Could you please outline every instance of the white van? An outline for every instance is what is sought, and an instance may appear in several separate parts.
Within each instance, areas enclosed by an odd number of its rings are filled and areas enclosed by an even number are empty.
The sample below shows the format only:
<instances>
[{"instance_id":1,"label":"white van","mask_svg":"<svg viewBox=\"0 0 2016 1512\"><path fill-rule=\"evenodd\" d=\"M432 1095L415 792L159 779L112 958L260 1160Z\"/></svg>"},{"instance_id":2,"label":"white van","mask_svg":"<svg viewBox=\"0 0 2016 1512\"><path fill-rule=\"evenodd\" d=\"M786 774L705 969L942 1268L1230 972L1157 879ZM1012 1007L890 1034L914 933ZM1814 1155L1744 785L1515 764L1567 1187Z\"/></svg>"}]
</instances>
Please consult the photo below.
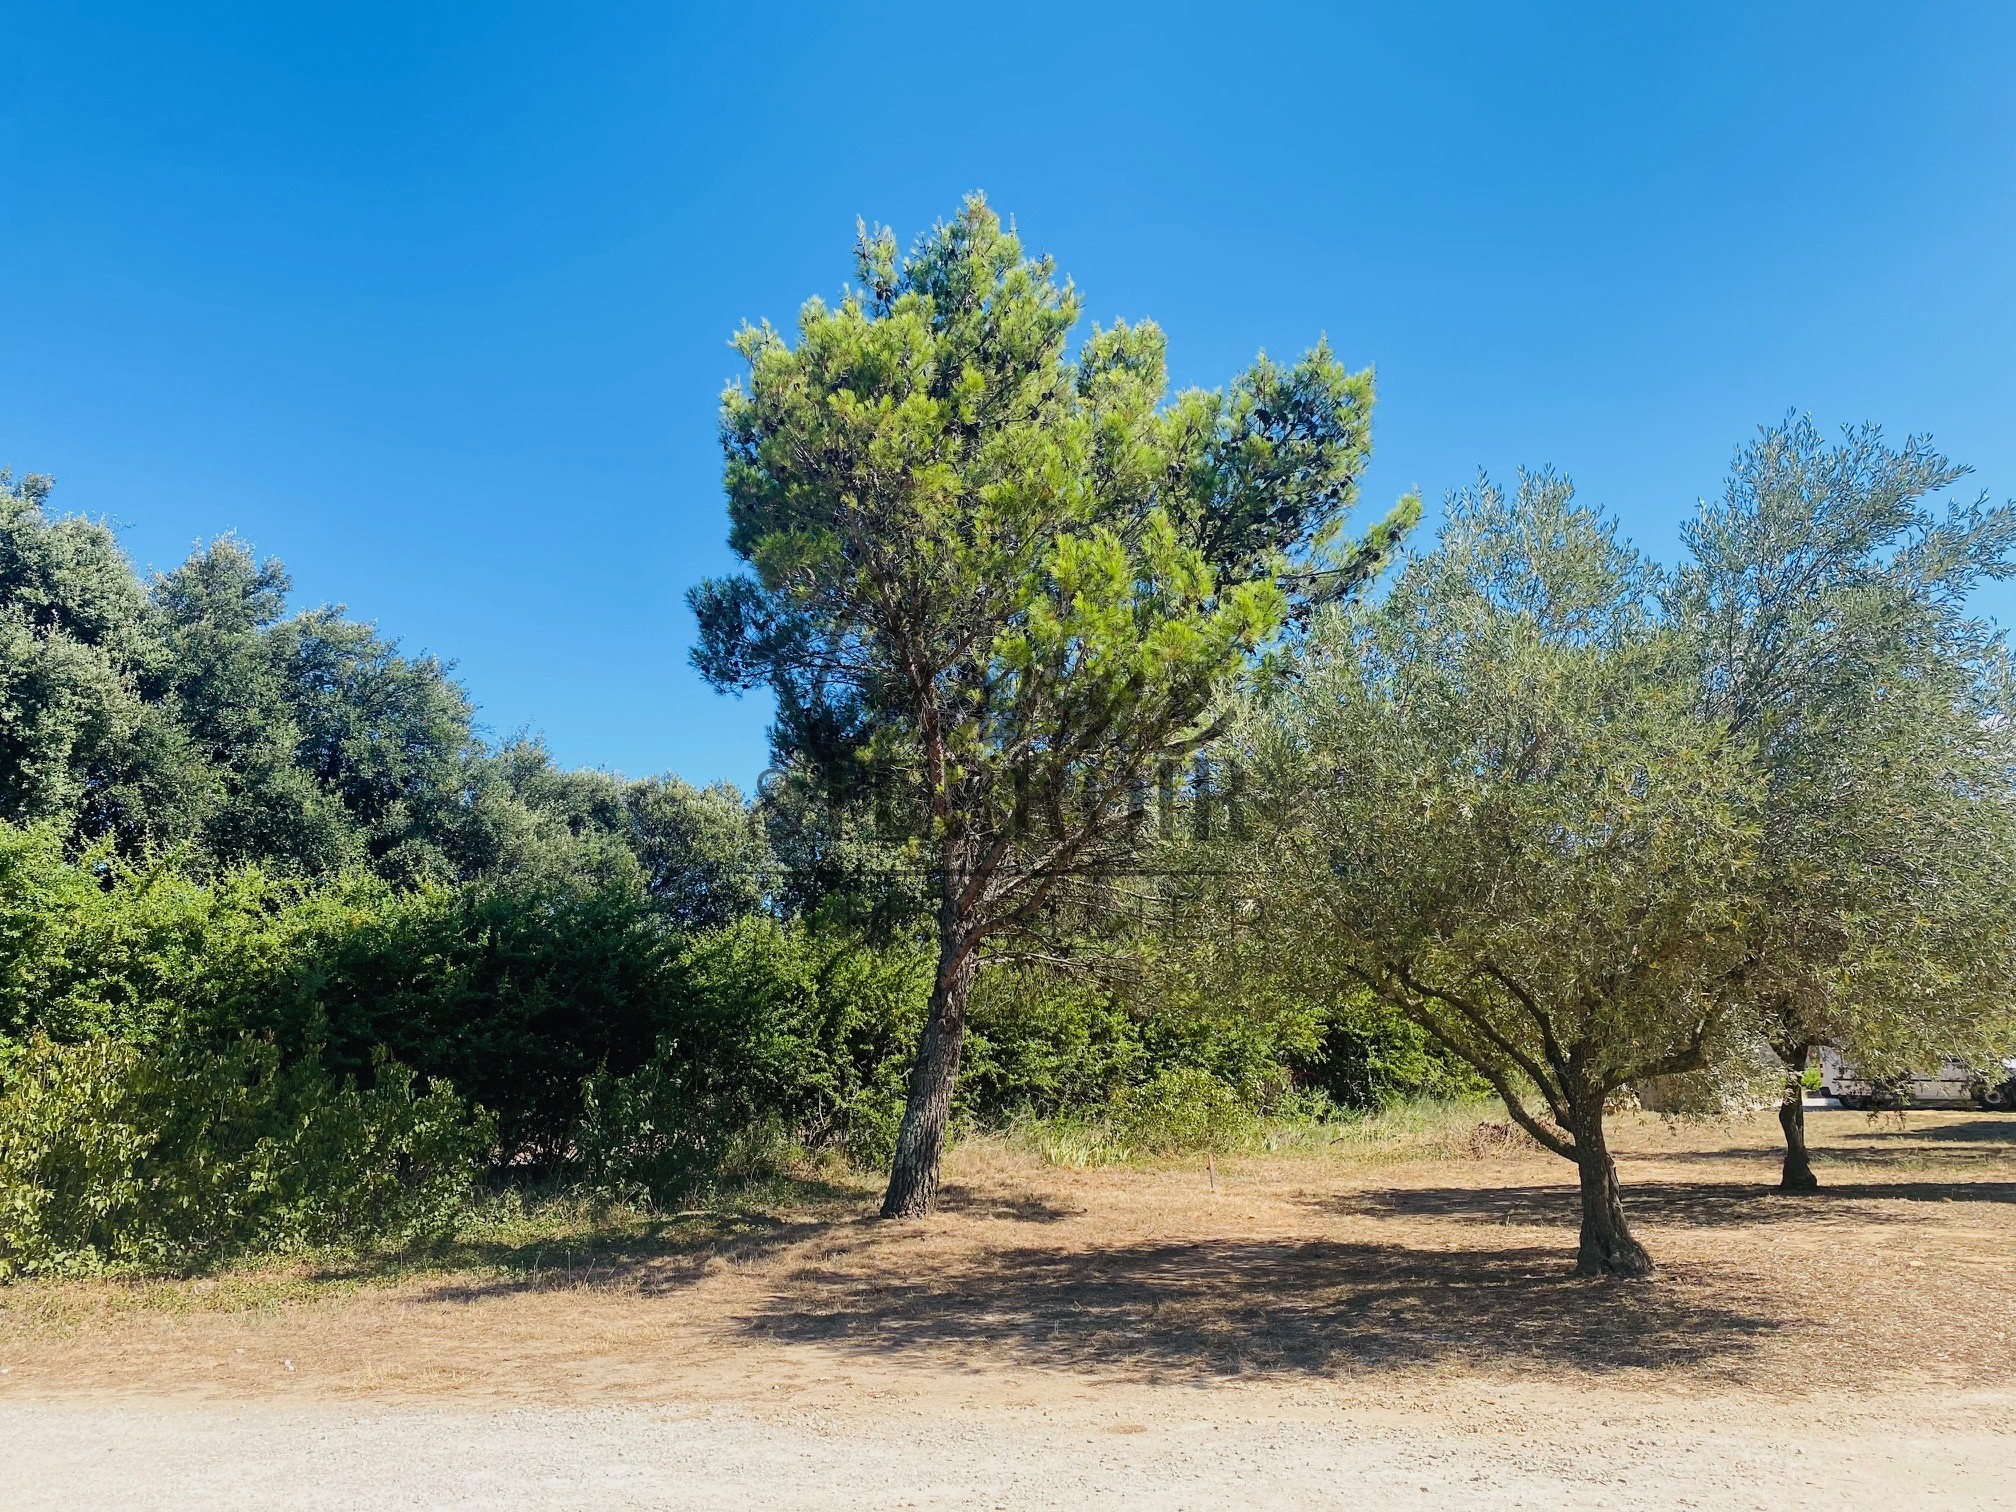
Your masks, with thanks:
<instances>
[{"instance_id":1,"label":"white van","mask_svg":"<svg viewBox=\"0 0 2016 1512\"><path fill-rule=\"evenodd\" d=\"M1936 1070L1914 1073L1900 1081L1869 1081L1833 1047L1821 1047L1817 1054L1821 1094L1838 1100L1846 1108L1979 1108L2002 1112L2016 1109L2016 1056L2000 1060L2000 1078L1960 1059L1946 1058Z\"/></svg>"}]
</instances>

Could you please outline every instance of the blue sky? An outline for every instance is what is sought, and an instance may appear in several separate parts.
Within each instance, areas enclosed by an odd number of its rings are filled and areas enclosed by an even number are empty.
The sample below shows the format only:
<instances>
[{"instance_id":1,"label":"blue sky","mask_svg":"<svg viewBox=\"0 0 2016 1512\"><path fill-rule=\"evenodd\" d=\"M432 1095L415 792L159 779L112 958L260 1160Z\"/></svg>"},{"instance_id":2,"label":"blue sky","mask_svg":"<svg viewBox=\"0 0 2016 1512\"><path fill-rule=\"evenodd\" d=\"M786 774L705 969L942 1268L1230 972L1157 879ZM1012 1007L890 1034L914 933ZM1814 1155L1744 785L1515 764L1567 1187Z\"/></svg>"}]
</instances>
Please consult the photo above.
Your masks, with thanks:
<instances>
[{"instance_id":1,"label":"blue sky","mask_svg":"<svg viewBox=\"0 0 2016 1512\"><path fill-rule=\"evenodd\" d=\"M1093 318L1152 316L1166 327L1180 383L1219 384L1262 348L1289 356L1321 334L1380 377L1368 505L1532 463L1557 465L1658 555L1752 429L1788 411L1930 433L1998 498L2016 494L2016 5L1802 6L476 6L0 6L0 163L10 211L0 241L0 462L56 474L64 507L113 517L142 565L172 566L196 539L232 529L289 563L302 601L340 600L415 648L452 658L493 730L542 730L562 761L748 782L763 764L764 705L714 696L687 667L686 585L728 567L713 420L735 326L841 287L856 215L891 223L905 241L980 187L1077 280ZM1983 604L2008 622L2016 594L1997 589Z\"/></svg>"}]
</instances>

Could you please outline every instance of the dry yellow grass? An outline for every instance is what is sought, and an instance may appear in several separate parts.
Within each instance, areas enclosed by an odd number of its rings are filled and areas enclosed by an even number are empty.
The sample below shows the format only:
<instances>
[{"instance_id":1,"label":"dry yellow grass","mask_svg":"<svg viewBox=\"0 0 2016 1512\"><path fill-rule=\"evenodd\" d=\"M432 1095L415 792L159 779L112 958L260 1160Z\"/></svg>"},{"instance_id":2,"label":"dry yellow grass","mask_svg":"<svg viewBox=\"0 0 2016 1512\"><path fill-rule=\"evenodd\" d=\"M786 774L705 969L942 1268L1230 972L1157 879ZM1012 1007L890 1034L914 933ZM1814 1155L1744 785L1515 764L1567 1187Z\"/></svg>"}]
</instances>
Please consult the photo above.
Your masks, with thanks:
<instances>
[{"instance_id":1,"label":"dry yellow grass","mask_svg":"<svg viewBox=\"0 0 2016 1512\"><path fill-rule=\"evenodd\" d=\"M1100 1392L1236 1382L1290 1400L1303 1391L1381 1402L1516 1382L1785 1399L1818 1390L1871 1394L2000 1379L2016 1340L2016 1118L1815 1114L1812 1133L1829 1190L1809 1199L1776 1196L1770 1120L1712 1129L1621 1118L1616 1141L1632 1216L1663 1269L1650 1285L1575 1281L1573 1172L1564 1162L1462 1125L1218 1161L1215 1179L1199 1163L1060 1169L1005 1141L968 1143L950 1159L946 1211L926 1224L877 1223L867 1181L769 1209L688 1215L591 1233L503 1229L426 1265L281 1266L183 1282L25 1282L0 1290L0 1402L104 1397L814 1404L1089 1400Z\"/></svg>"}]
</instances>

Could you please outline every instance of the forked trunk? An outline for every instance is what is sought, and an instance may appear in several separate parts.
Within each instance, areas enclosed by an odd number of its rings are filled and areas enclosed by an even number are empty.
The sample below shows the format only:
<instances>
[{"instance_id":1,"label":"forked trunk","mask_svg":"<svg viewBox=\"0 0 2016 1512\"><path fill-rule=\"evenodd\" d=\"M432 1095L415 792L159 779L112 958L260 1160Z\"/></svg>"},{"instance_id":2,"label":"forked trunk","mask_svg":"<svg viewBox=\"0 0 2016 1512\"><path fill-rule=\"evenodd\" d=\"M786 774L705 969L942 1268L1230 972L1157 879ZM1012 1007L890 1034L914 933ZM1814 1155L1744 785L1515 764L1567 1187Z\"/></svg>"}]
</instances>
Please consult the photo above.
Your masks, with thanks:
<instances>
[{"instance_id":1,"label":"forked trunk","mask_svg":"<svg viewBox=\"0 0 2016 1512\"><path fill-rule=\"evenodd\" d=\"M1786 1193L1805 1193L1817 1191L1820 1185L1812 1169L1805 1134L1803 1077L1797 1072L1789 1076L1779 1111L1779 1120L1785 1141L1785 1153L1779 1190Z\"/></svg>"},{"instance_id":2,"label":"forked trunk","mask_svg":"<svg viewBox=\"0 0 2016 1512\"><path fill-rule=\"evenodd\" d=\"M1649 1252L1633 1237L1624 1214L1615 1166L1605 1142L1600 1096L1592 1110L1578 1118L1573 1134L1577 1150L1582 1216L1576 1275L1585 1276L1645 1277L1655 1273Z\"/></svg>"},{"instance_id":3,"label":"forked trunk","mask_svg":"<svg viewBox=\"0 0 2016 1512\"><path fill-rule=\"evenodd\" d=\"M883 1218L922 1217L931 1212L938 1196L940 1163L965 1030L967 1005L978 962L976 951L963 938L949 934L941 939L939 963L924 1027L910 1079L906 1107L898 1133L889 1182L880 1214Z\"/></svg>"}]
</instances>

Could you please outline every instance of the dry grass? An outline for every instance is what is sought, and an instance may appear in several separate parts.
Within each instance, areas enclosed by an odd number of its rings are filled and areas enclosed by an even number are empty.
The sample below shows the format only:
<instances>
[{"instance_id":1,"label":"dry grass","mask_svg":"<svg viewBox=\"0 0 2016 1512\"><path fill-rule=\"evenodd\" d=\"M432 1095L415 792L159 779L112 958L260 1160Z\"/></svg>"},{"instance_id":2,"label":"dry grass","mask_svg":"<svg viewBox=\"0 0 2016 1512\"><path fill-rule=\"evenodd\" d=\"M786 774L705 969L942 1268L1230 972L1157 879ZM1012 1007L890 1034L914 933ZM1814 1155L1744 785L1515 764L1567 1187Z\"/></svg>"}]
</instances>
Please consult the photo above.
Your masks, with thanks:
<instances>
[{"instance_id":1,"label":"dry grass","mask_svg":"<svg viewBox=\"0 0 2016 1512\"><path fill-rule=\"evenodd\" d=\"M2000 1379L2016 1336L2016 1119L1954 1114L1813 1116L1824 1194L1778 1197L1769 1118L1713 1129L1620 1118L1616 1142L1632 1215L1664 1273L1650 1285L1573 1279L1574 1174L1566 1164L1463 1116L1414 1113L1388 1126L1228 1159L1077 1169L1049 1165L1008 1139L968 1143L949 1162L946 1212L926 1224L881 1224L870 1217L876 1183L841 1181L735 1209L592 1224L584 1214L510 1219L434 1256L261 1268L194 1282L27 1282L0 1289L0 1393L18 1399L130 1393L208 1397L757 1402L1052 1399L1120 1389L1224 1383L1388 1401L1468 1382L1612 1383L1669 1393L1873 1392Z\"/></svg>"}]
</instances>

